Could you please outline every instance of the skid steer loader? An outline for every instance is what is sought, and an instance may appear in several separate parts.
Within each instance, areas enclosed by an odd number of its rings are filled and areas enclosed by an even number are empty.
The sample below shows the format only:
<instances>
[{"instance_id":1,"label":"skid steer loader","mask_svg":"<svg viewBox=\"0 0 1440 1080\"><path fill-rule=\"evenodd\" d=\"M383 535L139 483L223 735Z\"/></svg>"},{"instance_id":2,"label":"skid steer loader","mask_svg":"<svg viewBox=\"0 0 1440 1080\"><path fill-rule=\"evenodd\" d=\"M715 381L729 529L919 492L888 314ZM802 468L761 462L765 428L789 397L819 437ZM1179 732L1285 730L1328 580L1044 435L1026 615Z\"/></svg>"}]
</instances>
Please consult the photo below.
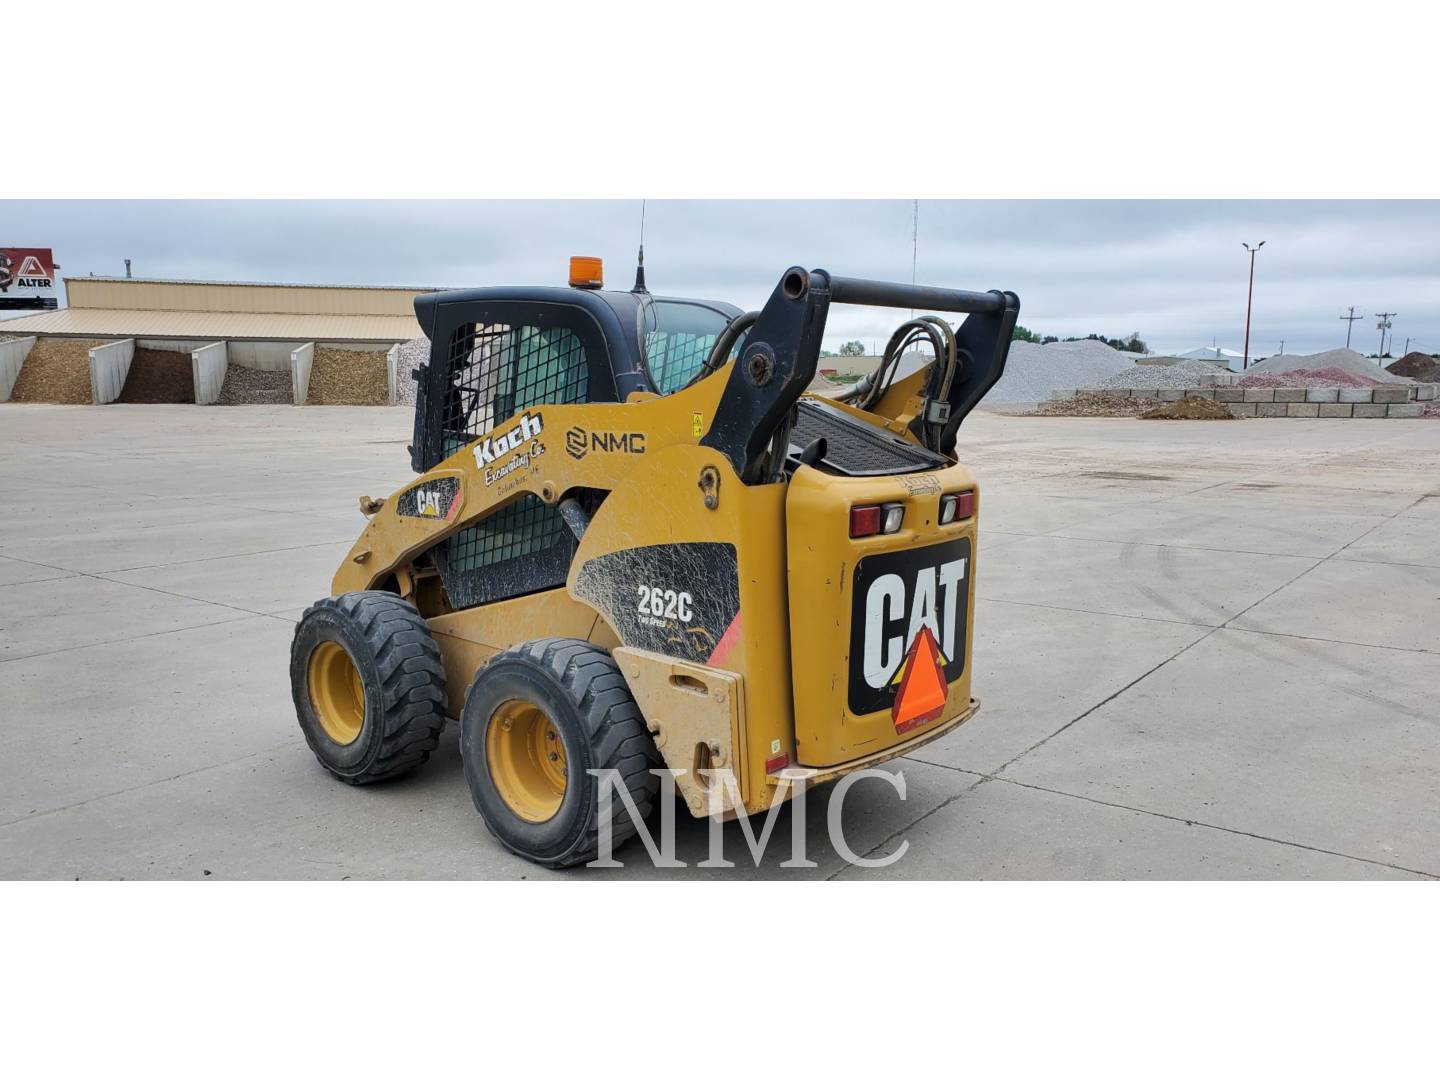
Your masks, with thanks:
<instances>
[{"instance_id":1,"label":"skid steer loader","mask_svg":"<svg viewBox=\"0 0 1440 1080\"><path fill-rule=\"evenodd\" d=\"M432 348L418 372L411 464L421 477L384 499L360 498L368 523L333 579L332 595L309 607L294 632L290 678L301 729L323 767L352 785L390 779L421 765L435 748L447 718L459 720L464 775L485 825L508 849L545 866L567 866L594 860L603 826L618 845L656 804L660 769L674 769L676 790L696 816L758 813L792 792L898 756L951 731L976 713L969 670L979 495L974 476L954 458L958 425L1002 374L1020 302L1012 292L968 292L854 279L796 267L785 271L762 310L748 314L726 303L650 296L640 276L631 292L604 291L599 260L573 259L570 288L488 288L421 295L414 307ZM828 311L836 303L966 314L956 328L930 313L901 324L874 371L832 398L811 392Z\"/></svg>"}]
</instances>

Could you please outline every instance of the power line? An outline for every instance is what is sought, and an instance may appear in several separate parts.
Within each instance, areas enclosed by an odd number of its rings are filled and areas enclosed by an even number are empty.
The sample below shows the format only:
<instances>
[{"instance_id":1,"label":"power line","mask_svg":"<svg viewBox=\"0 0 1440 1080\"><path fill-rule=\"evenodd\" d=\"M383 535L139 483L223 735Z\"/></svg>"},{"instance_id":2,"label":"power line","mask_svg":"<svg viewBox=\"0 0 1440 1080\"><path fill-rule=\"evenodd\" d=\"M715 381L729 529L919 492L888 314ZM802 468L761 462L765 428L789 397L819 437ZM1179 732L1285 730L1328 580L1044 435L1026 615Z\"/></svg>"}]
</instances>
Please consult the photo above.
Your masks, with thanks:
<instances>
[{"instance_id":1,"label":"power line","mask_svg":"<svg viewBox=\"0 0 1440 1080\"><path fill-rule=\"evenodd\" d=\"M1342 321L1347 321L1347 330L1346 349L1350 349L1351 337L1351 332L1355 321L1364 317L1363 313L1357 316L1355 313L1355 307L1352 305L1348 307L1349 315L1339 317Z\"/></svg>"}]
</instances>

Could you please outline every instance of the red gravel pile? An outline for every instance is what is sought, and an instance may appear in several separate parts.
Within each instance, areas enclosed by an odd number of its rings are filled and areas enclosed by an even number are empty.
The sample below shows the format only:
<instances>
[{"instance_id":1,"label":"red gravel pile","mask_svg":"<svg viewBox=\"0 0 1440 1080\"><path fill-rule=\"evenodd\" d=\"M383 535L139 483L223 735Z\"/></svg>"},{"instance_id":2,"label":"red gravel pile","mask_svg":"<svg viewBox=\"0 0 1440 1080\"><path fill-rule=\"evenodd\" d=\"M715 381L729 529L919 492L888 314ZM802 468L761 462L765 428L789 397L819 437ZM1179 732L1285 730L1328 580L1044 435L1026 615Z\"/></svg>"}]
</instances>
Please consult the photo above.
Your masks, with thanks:
<instances>
[{"instance_id":1,"label":"red gravel pile","mask_svg":"<svg viewBox=\"0 0 1440 1080\"><path fill-rule=\"evenodd\" d=\"M1423 382L1440 382L1440 360L1432 356L1418 352L1410 352L1402 358L1387 366L1386 370L1390 373L1407 377Z\"/></svg>"},{"instance_id":2,"label":"red gravel pile","mask_svg":"<svg viewBox=\"0 0 1440 1080\"><path fill-rule=\"evenodd\" d=\"M126 380L118 399L122 404L194 404L194 394L191 358L190 354L143 348L136 348Z\"/></svg>"},{"instance_id":3,"label":"red gravel pile","mask_svg":"<svg viewBox=\"0 0 1440 1080\"><path fill-rule=\"evenodd\" d=\"M1243 376L1235 385L1250 388L1303 387L1336 388L1358 388L1379 385L1381 381L1335 367L1314 370L1298 369L1276 373L1254 373Z\"/></svg>"}]
</instances>

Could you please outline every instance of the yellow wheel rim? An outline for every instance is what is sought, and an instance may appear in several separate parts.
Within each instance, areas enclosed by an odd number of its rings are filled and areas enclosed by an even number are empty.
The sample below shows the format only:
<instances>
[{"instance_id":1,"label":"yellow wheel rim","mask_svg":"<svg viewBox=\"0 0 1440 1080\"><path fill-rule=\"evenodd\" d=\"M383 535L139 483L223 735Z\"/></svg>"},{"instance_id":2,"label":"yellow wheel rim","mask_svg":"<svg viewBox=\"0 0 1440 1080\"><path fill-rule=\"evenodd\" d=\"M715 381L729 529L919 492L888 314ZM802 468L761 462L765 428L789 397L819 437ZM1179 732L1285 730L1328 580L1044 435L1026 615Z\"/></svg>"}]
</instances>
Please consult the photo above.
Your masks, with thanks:
<instances>
[{"instance_id":1,"label":"yellow wheel rim","mask_svg":"<svg viewBox=\"0 0 1440 1080\"><path fill-rule=\"evenodd\" d=\"M366 715L364 686L358 669L344 647L334 641L322 641L310 655L307 672L309 692L315 714L326 735L338 745L349 745L359 738Z\"/></svg>"},{"instance_id":2,"label":"yellow wheel rim","mask_svg":"<svg viewBox=\"0 0 1440 1080\"><path fill-rule=\"evenodd\" d=\"M500 705L491 716L486 731L486 756L491 777L499 794L512 811L523 820L537 823L551 819L560 808L567 787L567 763L564 745L557 728L540 708L528 702L512 700Z\"/></svg>"}]
</instances>

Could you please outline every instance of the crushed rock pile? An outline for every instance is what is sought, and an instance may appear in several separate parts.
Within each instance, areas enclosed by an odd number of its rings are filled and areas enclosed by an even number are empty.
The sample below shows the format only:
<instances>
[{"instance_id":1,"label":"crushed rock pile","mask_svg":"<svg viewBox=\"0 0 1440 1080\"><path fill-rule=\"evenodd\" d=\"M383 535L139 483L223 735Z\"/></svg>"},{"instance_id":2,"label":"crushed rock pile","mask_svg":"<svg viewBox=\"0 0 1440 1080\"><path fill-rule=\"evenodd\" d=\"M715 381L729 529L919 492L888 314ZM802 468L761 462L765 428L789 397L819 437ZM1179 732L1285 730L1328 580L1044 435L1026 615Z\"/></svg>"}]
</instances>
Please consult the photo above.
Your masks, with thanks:
<instances>
[{"instance_id":1,"label":"crushed rock pile","mask_svg":"<svg viewBox=\"0 0 1440 1080\"><path fill-rule=\"evenodd\" d=\"M1139 414L1139 419L1146 420L1233 420L1241 418L1213 400L1202 398L1186 398L1178 401L1169 402Z\"/></svg>"},{"instance_id":2,"label":"crushed rock pile","mask_svg":"<svg viewBox=\"0 0 1440 1080\"><path fill-rule=\"evenodd\" d=\"M1110 378L1135 367L1136 354L1121 352L1093 339L1074 342L1060 342L1044 345L1018 341L1012 342L1004 375L985 397L982 404L989 406L1047 402L1055 390L1098 386Z\"/></svg>"},{"instance_id":3,"label":"crushed rock pile","mask_svg":"<svg viewBox=\"0 0 1440 1080\"><path fill-rule=\"evenodd\" d=\"M1042 403L1031 415L1061 417L1133 417L1155 407L1155 399L1141 399L1103 391L1086 390L1076 393L1073 397Z\"/></svg>"},{"instance_id":4,"label":"crushed rock pile","mask_svg":"<svg viewBox=\"0 0 1440 1080\"><path fill-rule=\"evenodd\" d=\"M416 385L412 373L422 365L428 363L430 351L429 338L421 337L400 344L397 353L397 404L413 407L416 401Z\"/></svg>"},{"instance_id":5,"label":"crushed rock pile","mask_svg":"<svg viewBox=\"0 0 1440 1080\"><path fill-rule=\"evenodd\" d=\"M288 369L278 370L261 370L230 363L228 367L217 404L230 405L293 404L293 385L291 373Z\"/></svg>"},{"instance_id":6,"label":"crushed rock pile","mask_svg":"<svg viewBox=\"0 0 1440 1080\"><path fill-rule=\"evenodd\" d=\"M1339 367L1331 367L1314 370L1298 369L1275 373L1258 373L1253 370L1237 380L1235 386L1260 388L1283 387L1353 388L1380 385L1380 380L1369 374L1358 374Z\"/></svg>"},{"instance_id":7,"label":"crushed rock pile","mask_svg":"<svg viewBox=\"0 0 1440 1080\"><path fill-rule=\"evenodd\" d=\"M23 363L10 398L15 402L70 404L92 404L90 378L89 350L107 343L99 340L82 340L51 338L41 338L36 343Z\"/></svg>"},{"instance_id":8,"label":"crushed rock pile","mask_svg":"<svg viewBox=\"0 0 1440 1080\"><path fill-rule=\"evenodd\" d=\"M1338 349L1304 356L1280 354L1269 358L1251 366L1247 374L1272 374L1303 369L1313 371L1334 368L1339 368L1352 374L1368 376L1382 383L1409 383L1413 380L1391 373L1354 350Z\"/></svg>"},{"instance_id":9,"label":"crushed rock pile","mask_svg":"<svg viewBox=\"0 0 1440 1080\"><path fill-rule=\"evenodd\" d=\"M1108 378L1098 385L1105 388L1149 389L1154 388L1190 388L1199 386L1201 377L1215 374L1215 367L1200 361L1185 359L1170 365L1135 365Z\"/></svg>"},{"instance_id":10,"label":"crushed rock pile","mask_svg":"<svg viewBox=\"0 0 1440 1080\"><path fill-rule=\"evenodd\" d=\"M1436 357L1418 352L1407 353L1403 358L1388 365L1385 370L1392 374L1407 377L1420 382L1440 382L1440 361Z\"/></svg>"}]
</instances>

